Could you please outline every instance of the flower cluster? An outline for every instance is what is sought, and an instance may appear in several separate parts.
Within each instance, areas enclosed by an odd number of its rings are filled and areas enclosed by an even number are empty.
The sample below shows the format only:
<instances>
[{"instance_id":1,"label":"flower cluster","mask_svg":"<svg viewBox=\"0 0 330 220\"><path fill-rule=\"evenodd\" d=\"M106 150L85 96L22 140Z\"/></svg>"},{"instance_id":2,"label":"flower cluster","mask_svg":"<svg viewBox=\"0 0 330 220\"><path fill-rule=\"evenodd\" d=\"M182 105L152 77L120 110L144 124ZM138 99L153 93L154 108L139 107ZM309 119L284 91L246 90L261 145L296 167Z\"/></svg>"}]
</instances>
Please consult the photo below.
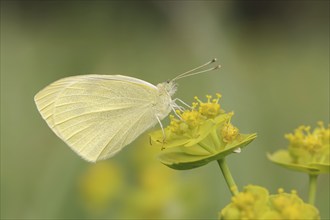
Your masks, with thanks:
<instances>
[{"instance_id":1,"label":"flower cluster","mask_svg":"<svg viewBox=\"0 0 330 220\"><path fill-rule=\"evenodd\" d=\"M198 97L194 97L197 102L193 102L190 110L186 110L182 111L178 110L176 112L178 118L175 118L172 114L170 117L171 122L168 128L170 132L168 132L170 137L173 135L177 135L179 136L184 134L190 138L199 138L202 134L206 133L208 129L205 129L205 124L208 124L208 127L216 122L209 119L214 119L225 111L220 110L219 98L220 100L221 95L217 93L217 99L212 99L213 96L207 95L207 102L205 103L198 99ZM225 121L225 118L220 119ZM207 121L211 122L213 123L207 123ZM178 138L177 136L172 139ZM170 141L171 137L170 139L166 141Z\"/></svg>"},{"instance_id":2,"label":"flower cluster","mask_svg":"<svg viewBox=\"0 0 330 220\"><path fill-rule=\"evenodd\" d=\"M219 214L219 218L223 220L235 219L246 219L244 220L253 219L309 219L313 220L320 219L319 213L317 209L313 206L309 204L304 203L302 199L297 195L296 191L292 191L291 193L285 193L283 189L279 189L277 194L273 195L269 195L269 192L264 188L259 186L249 185L244 188L244 191L233 197L232 198L232 202L223 209Z\"/></svg>"},{"instance_id":3,"label":"flower cluster","mask_svg":"<svg viewBox=\"0 0 330 220\"><path fill-rule=\"evenodd\" d=\"M292 133L285 135L285 138L289 140L289 145L288 150L281 150L276 152L272 155L268 155L269 159L276 163L292 169L313 174L325 173L329 172L330 162L330 157L329 152L330 148L329 144L330 132L329 125L326 129L323 122L318 122L318 126L312 132L310 126L300 126Z\"/></svg>"},{"instance_id":4,"label":"flower cluster","mask_svg":"<svg viewBox=\"0 0 330 220\"><path fill-rule=\"evenodd\" d=\"M213 160L219 159L243 147L253 140L257 136L254 134L246 135L240 134L238 129L230 123L233 112L226 113L221 107L219 103L221 95L216 93L216 99L209 95L206 96L207 100L206 102L201 101L198 97L195 97L196 102L193 102L189 110L178 110L175 112L176 116L170 115L170 125L163 130L154 131L150 134L151 142L160 145L165 151L159 157L162 163L176 169L188 169L201 166Z\"/></svg>"},{"instance_id":5,"label":"flower cluster","mask_svg":"<svg viewBox=\"0 0 330 220\"><path fill-rule=\"evenodd\" d=\"M317 162L325 163L329 163L329 148L330 128L326 129L323 122L318 122L318 127L311 131L311 128L308 126L301 126L294 131L294 133L286 134L285 138L289 140L290 144L289 145L289 152L293 159L293 163L299 163L304 164L312 162L319 163Z\"/></svg>"}]
</instances>

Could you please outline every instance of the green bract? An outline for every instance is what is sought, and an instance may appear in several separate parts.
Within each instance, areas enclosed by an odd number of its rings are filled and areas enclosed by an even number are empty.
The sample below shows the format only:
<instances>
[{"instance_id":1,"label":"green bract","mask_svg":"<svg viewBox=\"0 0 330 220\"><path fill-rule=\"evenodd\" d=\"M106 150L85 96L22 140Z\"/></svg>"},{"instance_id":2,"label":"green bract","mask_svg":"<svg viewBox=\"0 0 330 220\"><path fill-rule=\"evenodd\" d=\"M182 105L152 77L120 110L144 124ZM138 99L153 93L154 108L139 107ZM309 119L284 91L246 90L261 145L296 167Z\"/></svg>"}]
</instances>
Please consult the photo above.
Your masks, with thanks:
<instances>
[{"instance_id":1,"label":"green bract","mask_svg":"<svg viewBox=\"0 0 330 220\"><path fill-rule=\"evenodd\" d=\"M206 164L214 160L218 160L232 153L239 148L242 148L248 144L256 138L255 133L250 135L241 135L242 141L235 141L227 145L225 149L219 151L212 154L206 156L190 154L184 151L184 148L177 149L176 151L165 152L160 154L158 158L164 164L174 169L182 170L195 168ZM189 152L196 152L202 148L198 145L194 145Z\"/></svg>"},{"instance_id":2,"label":"green bract","mask_svg":"<svg viewBox=\"0 0 330 220\"><path fill-rule=\"evenodd\" d=\"M280 150L276 152L272 154L267 154L268 159L277 164L289 169L306 173L310 174L314 174L329 173L330 164L314 163L299 164L294 162L288 150Z\"/></svg>"},{"instance_id":3,"label":"green bract","mask_svg":"<svg viewBox=\"0 0 330 220\"><path fill-rule=\"evenodd\" d=\"M211 101L212 96L207 96L208 100L205 104L197 98L195 99L200 103L193 103L192 109L181 112L182 111L177 111L179 118L172 116L170 117L171 121L169 126L162 130L155 131L150 134L151 141L161 146L164 152L159 155L159 160L164 164L174 169L179 169L179 170L195 168L206 164L211 161L223 158L229 154L239 150L256 138L256 134L240 134L237 128L229 122L234 113L225 113L220 107L218 102L221 95L217 94L218 99L214 99Z\"/></svg>"},{"instance_id":4,"label":"green bract","mask_svg":"<svg viewBox=\"0 0 330 220\"><path fill-rule=\"evenodd\" d=\"M310 174L314 174L329 173L330 169L329 150L329 142L330 132L329 128L325 128L322 122L318 122L319 127L315 128L312 133L310 130L310 127L305 126L301 126L295 130L293 134L288 134L284 136L290 141L289 145L288 150L280 150L272 154L268 154L268 158L273 162L280 165L290 169Z\"/></svg>"},{"instance_id":5,"label":"green bract","mask_svg":"<svg viewBox=\"0 0 330 220\"><path fill-rule=\"evenodd\" d=\"M244 188L244 191L235 196L232 197L232 202L225 207L219 214L219 218L222 220L238 220L242 219L247 220L262 219L266 220L273 219L281 219L285 220L292 219L306 219L315 220L320 219L319 212L315 207L309 204L304 203L302 199L299 197L295 191L293 191L289 194L290 193L285 193L283 189L278 189L278 194L270 195L268 191L264 188L259 186L249 185Z\"/></svg>"}]
</instances>

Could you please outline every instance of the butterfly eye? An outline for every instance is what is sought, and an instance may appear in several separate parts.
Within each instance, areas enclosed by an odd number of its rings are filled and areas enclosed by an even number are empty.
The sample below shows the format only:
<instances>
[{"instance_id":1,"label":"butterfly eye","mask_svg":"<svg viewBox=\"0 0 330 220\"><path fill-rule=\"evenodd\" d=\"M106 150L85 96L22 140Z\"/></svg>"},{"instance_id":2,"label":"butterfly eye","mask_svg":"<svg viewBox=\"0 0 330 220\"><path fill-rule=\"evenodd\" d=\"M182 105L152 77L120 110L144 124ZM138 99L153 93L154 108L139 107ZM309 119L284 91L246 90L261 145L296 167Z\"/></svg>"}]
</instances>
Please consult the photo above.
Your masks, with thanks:
<instances>
[{"instance_id":1,"label":"butterfly eye","mask_svg":"<svg viewBox=\"0 0 330 220\"><path fill-rule=\"evenodd\" d=\"M171 80L166 80L167 85L169 83L170 83Z\"/></svg>"}]
</instances>

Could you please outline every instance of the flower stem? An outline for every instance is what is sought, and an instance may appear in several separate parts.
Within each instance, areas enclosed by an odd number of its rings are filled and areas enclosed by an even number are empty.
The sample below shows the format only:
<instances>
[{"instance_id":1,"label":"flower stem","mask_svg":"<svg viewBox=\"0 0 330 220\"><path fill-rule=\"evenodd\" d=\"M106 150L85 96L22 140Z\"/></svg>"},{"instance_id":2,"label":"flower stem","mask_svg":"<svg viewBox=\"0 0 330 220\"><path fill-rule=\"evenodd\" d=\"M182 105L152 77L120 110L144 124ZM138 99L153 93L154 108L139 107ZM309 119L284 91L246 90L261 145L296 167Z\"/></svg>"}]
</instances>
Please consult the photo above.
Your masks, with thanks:
<instances>
[{"instance_id":1,"label":"flower stem","mask_svg":"<svg viewBox=\"0 0 330 220\"><path fill-rule=\"evenodd\" d=\"M224 177L231 193L233 196L238 194L239 192L236 184L230 172L226 162L225 163L225 158L224 158L217 160L217 161Z\"/></svg>"},{"instance_id":2,"label":"flower stem","mask_svg":"<svg viewBox=\"0 0 330 220\"><path fill-rule=\"evenodd\" d=\"M314 174L310 174L309 177L309 204L314 205L315 201L317 186L317 179L318 175Z\"/></svg>"}]
</instances>

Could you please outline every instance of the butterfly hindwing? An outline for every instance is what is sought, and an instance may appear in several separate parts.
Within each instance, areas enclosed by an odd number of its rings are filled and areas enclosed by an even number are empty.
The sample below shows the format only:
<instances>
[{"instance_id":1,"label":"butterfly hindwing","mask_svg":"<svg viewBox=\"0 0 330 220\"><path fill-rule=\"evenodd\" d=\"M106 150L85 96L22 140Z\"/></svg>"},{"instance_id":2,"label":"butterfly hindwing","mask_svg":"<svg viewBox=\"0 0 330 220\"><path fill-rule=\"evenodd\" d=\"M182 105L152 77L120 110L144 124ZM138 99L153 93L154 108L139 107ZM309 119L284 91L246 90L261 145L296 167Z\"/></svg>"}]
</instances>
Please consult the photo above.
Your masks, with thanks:
<instances>
[{"instance_id":1,"label":"butterfly hindwing","mask_svg":"<svg viewBox=\"0 0 330 220\"><path fill-rule=\"evenodd\" d=\"M157 123L156 117L152 107L153 102L157 101L157 88L151 84L134 78L122 76L100 75L86 75L84 76L68 77L53 83L38 93L35 98L39 110L41 114L53 131L75 151L86 160L95 162L97 160L109 158L135 139L143 132Z\"/></svg>"}]
</instances>

